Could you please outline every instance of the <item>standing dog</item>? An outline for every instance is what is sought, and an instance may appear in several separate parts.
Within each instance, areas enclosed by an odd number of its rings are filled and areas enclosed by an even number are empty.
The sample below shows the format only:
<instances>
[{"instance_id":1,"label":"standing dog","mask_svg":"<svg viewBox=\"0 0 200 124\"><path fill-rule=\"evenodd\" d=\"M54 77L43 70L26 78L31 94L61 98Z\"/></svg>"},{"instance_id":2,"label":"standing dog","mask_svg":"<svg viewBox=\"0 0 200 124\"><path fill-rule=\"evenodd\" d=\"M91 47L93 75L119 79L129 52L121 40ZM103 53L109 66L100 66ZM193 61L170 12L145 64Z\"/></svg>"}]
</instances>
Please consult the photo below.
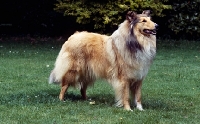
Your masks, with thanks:
<instances>
[{"instance_id":1,"label":"standing dog","mask_svg":"<svg viewBox=\"0 0 200 124\"><path fill-rule=\"evenodd\" d=\"M96 78L102 78L107 80L113 87L115 92L116 104L118 106L124 106L124 109L131 110L129 100L129 92L130 90L138 110L143 110L141 103L141 88L143 80L147 74L152 61L156 54L156 28L158 25L151 20L150 15L150 11L146 10L141 14L136 14L135 12L129 11L126 16L126 20L120 24L118 29L110 36L103 35L95 33L83 32L77 32L71 36L69 38L63 45L57 58L55 63L55 67L52 71L49 78L49 83L57 82L61 84L61 89L59 97L60 101L64 99L64 95L69 86L81 86L81 94L84 100L86 97L86 92L87 86L95 82Z\"/></svg>"}]
</instances>

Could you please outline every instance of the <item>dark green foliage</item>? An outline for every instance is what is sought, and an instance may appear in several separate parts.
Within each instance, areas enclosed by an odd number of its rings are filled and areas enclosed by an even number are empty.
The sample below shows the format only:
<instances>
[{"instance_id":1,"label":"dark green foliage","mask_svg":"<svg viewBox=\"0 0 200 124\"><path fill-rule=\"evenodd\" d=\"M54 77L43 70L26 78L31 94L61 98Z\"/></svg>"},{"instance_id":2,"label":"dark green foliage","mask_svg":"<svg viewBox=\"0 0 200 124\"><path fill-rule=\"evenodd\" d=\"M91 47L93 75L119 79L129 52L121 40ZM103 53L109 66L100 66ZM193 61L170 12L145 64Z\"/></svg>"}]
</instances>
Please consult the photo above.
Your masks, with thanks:
<instances>
[{"instance_id":1,"label":"dark green foliage","mask_svg":"<svg viewBox=\"0 0 200 124\"><path fill-rule=\"evenodd\" d=\"M62 36L66 37L70 35L74 32L78 30L97 31L104 31L104 33L110 33L125 19L125 15L128 10L132 10L140 13L146 9L150 9L152 12L153 21L160 25L157 35L158 37L167 38L190 38L195 39L199 38L200 30L200 22L199 24L200 16L200 0L72 0L47 0L37 0L31 1L19 2L15 0L2 0L0 3L0 13L1 17L0 22L0 36L25 36L29 34L32 36L34 35L39 36Z\"/></svg>"},{"instance_id":2,"label":"dark green foliage","mask_svg":"<svg viewBox=\"0 0 200 124\"><path fill-rule=\"evenodd\" d=\"M200 1L198 0L193 0L191 1L187 0L183 1L179 0L170 0L170 4L173 5L173 9L170 11L169 15L170 19L169 20L169 27L175 34L184 35L188 37L196 38L200 36L200 22L199 24L200 17L200 13L199 15L200 9Z\"/></svg>"},{"instance_id":3,"label":"dark green foliage","mask_svg":"<svg viewBox=\"0 0 200 124\"><path fill-rule=\"evenodd\" d=\"M128 10L132 10L137 12L141 12L146 9L148 9L152 10L154 15L159 16L163 16L162 11L166 9L170 9L172 7L169 5L165 5L161 2L158 0L148 0L144 1L138 0L100 0L102 1L94 0L58 0L58 2L56 5L55 9L56 11L64 13L65 16L73 16L77 17L76 21L81 24L90 24L94 25L94 29L105 29L106 25L111 27L119 24L124 18L124 13L128 11Z\"/></svg>"}]
</instances>

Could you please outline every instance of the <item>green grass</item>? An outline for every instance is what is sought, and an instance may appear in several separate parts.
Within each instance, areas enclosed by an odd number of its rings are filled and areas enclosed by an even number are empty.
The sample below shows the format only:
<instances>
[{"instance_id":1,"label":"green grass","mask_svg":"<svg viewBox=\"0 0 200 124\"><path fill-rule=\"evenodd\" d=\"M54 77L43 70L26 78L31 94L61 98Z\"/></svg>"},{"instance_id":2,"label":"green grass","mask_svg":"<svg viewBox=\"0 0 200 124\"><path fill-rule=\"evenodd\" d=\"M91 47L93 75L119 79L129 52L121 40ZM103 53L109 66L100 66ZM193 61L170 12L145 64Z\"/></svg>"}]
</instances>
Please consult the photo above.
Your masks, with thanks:
<instances>
[{"instance_id":1,"label":"green grass","mask_svg":"<svg viewBox=\"0 0 200 124\"><path fill-rule=\"evenodd\" d=\"M90 106L89 101L82 101L80 94L78 89L69 88L65 102L60 102L58 98L60 90L60 86L56 85L50 85L47 83L48 77L53 66L57 55L60 49L61 45L31 45L20 43L7 44L5 43L0 43L0 124L68 124L74 123L99 124L115 124L119 123L124 124L134 123L141 124L195 124L200 123L200 42L177 42L169 41L167 42L159 41L158 45L157 56L143 84L142 95L143 106L145 111L139 111L133 108L133 112L124 111L123 108L116 108L114 105L114 93L110 85L106 83L102 80L98 80L95 84L87 90L87 94L90 99L96 103Z\"/></svg>"}]
</instances>

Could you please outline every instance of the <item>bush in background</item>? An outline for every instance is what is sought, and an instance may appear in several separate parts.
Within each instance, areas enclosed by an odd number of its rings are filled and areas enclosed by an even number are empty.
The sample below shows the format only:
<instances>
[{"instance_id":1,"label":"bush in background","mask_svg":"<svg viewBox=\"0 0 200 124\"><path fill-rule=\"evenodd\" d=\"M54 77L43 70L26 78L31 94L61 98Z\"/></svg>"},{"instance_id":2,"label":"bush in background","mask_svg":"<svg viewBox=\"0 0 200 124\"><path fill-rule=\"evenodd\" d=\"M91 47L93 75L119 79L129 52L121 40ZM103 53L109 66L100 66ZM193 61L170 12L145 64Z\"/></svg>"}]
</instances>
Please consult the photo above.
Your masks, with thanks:
<instances>
[{"instance_id":1,"label":"bush in background","mask_svg":"<svg viewBox=\"0 0 200 124\"><path fill-rule=\"evenodd\" d=\"M160 17L164 16L162 12L162 11L166 9L170 9L171 7L170 5L166 5L161 2L158 0L150 0L146 1L136 0L100 0L102 1L96 0L58 0L58 3L54 5L56 5L55 9L56 11L64 13L65 16L75 16L76 18L76 22L80 24L89 24L94 25L94 29L102 30L105 31L106 27L107 26L112 27L119 24L123 20L125 16L124 15L128 10L132 10L137 12L141 12L146 9L148 9L152 10L154 15Z\"/></svg>"},{"instance_id":2,"label":"bush in background","mask_svg":"<svg viewBox=\"0 0 200 124\"><path fill-rule=\"evenodd\" d=\"M61 36L68 37L77 30L84 30L105 33L110 33L114 31L121 22L125 19L125 15L128 10L132 10L140 13L146 9L150 9L152 12L152 20L160 25L160 29L157 34L158 37L169 39L199 39L200 31L200 22L199 24L200 16L200 0L114 0L58 0L59 1L53 0L32 0L23 2L19 2L15 0L10 0L8 1L0 1L0 13L1 17L0 22L0 37L13 36L21 36L23 37L28 35L33 36L43 36L47 37L50 36Z\"/></svg>"},{"instance_id":3,"label":"bush in background","mask_svg":"<svg viewBox=\"0 0 200 124\"><path fill-rule=\"evenodd\" d=\"M169 18L168 22L169 30L170 28L172 32L179 37L184 38L196 39L197 38L200 36L200 22L199 24L200 16L200 0L184 0L186 1L180 0L169 0L169 5L170 3L173 7L173 9L168 12L170 13L167 14Z\"/></svg>"}]
</instances>

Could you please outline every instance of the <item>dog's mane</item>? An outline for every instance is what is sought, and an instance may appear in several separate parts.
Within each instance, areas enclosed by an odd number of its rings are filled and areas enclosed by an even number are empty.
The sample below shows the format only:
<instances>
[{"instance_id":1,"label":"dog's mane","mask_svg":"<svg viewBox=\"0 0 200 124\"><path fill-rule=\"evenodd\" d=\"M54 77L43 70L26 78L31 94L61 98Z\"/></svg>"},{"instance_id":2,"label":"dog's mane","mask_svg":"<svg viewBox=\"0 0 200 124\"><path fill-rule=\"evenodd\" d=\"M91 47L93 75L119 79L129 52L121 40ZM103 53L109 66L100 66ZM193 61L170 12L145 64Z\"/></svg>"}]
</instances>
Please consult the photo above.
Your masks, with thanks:
<instances>
[{"instance_id":1,"label":"dog's mane","mask_svg":"<svg viewBox=\"0 0 200 124\"><path fill-rule=\"evenodd\" d=\"M144 48L138 43L140 42L138 42L133 29L134 29L135 24L138 23L139 20L137 19L133 20L135 21L130 22L130 23L129 27L130 25L129 30L129 37L127 42L126 43L127 48L131 51L132 54L132 52L135 53L139 50L142 50Z\"/></svg>"}]
</instances>

